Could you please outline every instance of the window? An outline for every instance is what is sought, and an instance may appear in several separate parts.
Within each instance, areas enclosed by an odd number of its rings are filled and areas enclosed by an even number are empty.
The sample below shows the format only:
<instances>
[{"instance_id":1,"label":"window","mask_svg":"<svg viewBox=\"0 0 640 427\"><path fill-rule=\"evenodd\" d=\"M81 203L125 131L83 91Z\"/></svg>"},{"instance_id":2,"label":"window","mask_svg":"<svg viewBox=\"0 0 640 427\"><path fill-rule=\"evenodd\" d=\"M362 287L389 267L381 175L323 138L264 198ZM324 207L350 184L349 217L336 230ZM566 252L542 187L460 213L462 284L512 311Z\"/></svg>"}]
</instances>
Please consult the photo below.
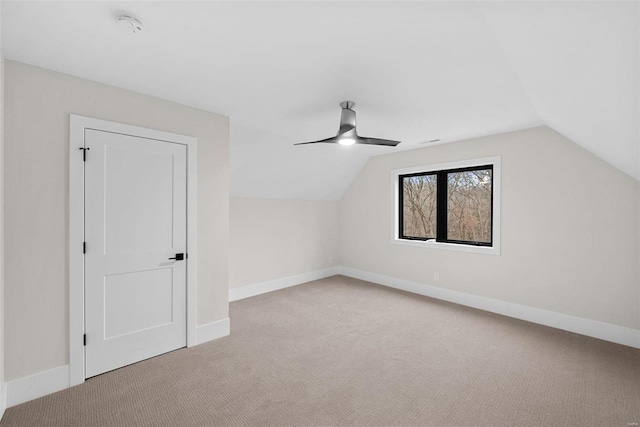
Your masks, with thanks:
<instances>
[{"instance_id":1,"label":"window","mask_svg":"<svg viewBox=\"0 0 640 427\"><path fill-rule=\"evenodd\" d=\"M424 240L433 239L440 242L461 243L486 246L492 246L492 189L493 165L484 165L473 167L403 175L399 175L400 231L400 238Z\"/></svg>"},{"instance_id":2,"label":"window","mask_svg":"<svg viewBox=\"0 0 640 427\"><path fill-rule=\"evenodd\" d=\"M393 171L392 176L395 188L396 212L394 220L394 242L399 243L494 254L499 254L499 192L500 158L487 158L470 161L436 165Z\"/></svg>"}]
</instances>

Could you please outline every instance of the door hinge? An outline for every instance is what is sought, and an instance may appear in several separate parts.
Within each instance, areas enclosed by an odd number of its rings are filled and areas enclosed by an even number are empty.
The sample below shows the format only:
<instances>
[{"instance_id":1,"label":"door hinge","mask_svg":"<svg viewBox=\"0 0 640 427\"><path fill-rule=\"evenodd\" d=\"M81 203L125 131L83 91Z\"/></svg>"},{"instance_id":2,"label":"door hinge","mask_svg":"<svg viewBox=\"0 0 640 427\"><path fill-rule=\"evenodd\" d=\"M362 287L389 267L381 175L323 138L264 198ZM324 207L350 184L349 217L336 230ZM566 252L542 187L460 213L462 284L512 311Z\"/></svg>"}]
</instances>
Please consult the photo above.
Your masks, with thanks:
<instances>
[{"instance_id":1,"label":"door hinge","mask_svg":"<svg viewBox=\"0 0 640 427\"><path fill-rule=\"evenodd\" d=\"M83 346L86 346L86 334L84 334L83 337Z\"/></svg>"},{"instance_id":2,"label":"door hinge","mask_svg":"<svg viewBox=\"0 0 640 427\"><path fill-rule=\"evenodd\" d=\"M83 254L86 254L86 242L83 242Z\"/></svg>"},{"instance_id":3,"label":"door hinge","mask_svg":"<svg viewBox=\"0 0 640 427\"><path fill-rule=\"evenodd\" d=\"M86 161L86 152L91 149L87 147L88 148L81 147L78 149L83 151L83 161Z\"/></svg>"}]
</instances>

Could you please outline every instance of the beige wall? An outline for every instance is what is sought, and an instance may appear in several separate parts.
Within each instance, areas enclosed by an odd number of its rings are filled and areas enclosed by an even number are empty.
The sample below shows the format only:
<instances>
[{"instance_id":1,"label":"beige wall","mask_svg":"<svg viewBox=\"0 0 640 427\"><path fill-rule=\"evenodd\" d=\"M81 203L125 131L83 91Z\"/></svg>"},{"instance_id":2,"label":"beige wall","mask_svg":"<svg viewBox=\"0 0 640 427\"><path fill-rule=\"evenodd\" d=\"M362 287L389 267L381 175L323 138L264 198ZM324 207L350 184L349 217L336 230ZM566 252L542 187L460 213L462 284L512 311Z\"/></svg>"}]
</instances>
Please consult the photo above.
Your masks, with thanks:
<instances>
[{"instance_id":1,"label":"beige wall","mask_svg":"<svg viewBox=\"0 0 640 427\"><path fill-rule=\"evenodd\" d=\"M6 381L68 364L68 207L69 113L77 114L198 137L198 280L197 295L198 325L228 317L228 119L222 116L135 93L7 60L5 68L5 155L6 287L5 339Z\"/></svg>"},{"instance_id":2,"label":"beige wall","mask_svg":"<svg viewBox=\"0 0 640 427\"><path fill-rule=\"evenodd\" d=\"M340 261L343 266L463 292L633 328L640 328L638 300L640 277L638 264L639 250L639 183L548 128L532 129L382 156L371 159L351 186L340 203ZM390 171L394 169L489 156L502 156L502 224L501 255L497 256L412 247L391 243ZM434 282L434 273L439 273L440 281Z\"/></svg>"},{"instance_id":3,"label":"beige wall","mask_svg":"<svg viewBox=\"0 0 640 427\"><path fill-rule=\"evenodd\" d=\"M229 283L232 288L266 281L327 268L337 264L338 240L337 236L338 224L338 202L241 198L231 198L230 207Z\"/></svg>"},{"instance_id":4,"label":"beige wall","mask_svg":"<svg viewBox=\"0 0 640 427\"><path fill-rule=\"evenodd\" d=\"M5 298L4 297L4 276L5 272L4 261L4 176L3 178L4 149L4 58L2 52L2 43L0 38L0 387L4 387L4 367L5 363L4 350L4 316L5 312L4 307ZM1 15L2 5L0 1L0 23L1 21Z\"/></svg>"}]
</instances>

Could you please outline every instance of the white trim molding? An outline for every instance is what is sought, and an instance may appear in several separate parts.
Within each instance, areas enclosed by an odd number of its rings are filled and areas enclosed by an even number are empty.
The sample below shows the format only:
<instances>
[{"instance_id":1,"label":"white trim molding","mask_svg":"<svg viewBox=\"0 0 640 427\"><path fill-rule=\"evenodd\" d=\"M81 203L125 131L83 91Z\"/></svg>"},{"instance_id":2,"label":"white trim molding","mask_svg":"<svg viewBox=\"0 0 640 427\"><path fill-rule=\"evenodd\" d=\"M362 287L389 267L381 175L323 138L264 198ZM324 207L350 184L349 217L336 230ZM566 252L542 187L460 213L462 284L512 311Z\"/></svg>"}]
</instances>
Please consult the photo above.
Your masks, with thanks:
<instances>
[{"instance_id":1,"label":"white trim molding","mask_svg":"<svg viewBox=\"0 0 640 427\"><path fill-rule=\"evenodd\" d=\"M7 382L0 387L0 419L5 409L23 403L72 387L69 364L59 367ZM230 334L230 319L226 318L218 321L199 326L196 328L197 340L196 344L200 344L226 336Z\"/></svg>"},{"instance_id":2,"label":"white trim molding","mask_svg":"<svg viewBox=\"0 0 640 427\"><path fill-rule=\"evenodd\" d=\"M7 388L6 383L2 383L0 386L0 420L1 420L7 408Z\"/></svg>"},{"instance_id":3,"label":"white trim molding","mask_svg":"<svg viewBox=\"0 0 640 427\"><path fill-rule=\"evenodd\" d=\"M55 368L25 377L10 381L6 383L6 398L7 408L50 394L69 388L70 384L69 365L65 365L60 367Z\"/></svg>"},{"instance_id":4,"label":"white trim molding","mask_svg":"<svg viewBox=\"0 0 640 427\"><path fill-rule=\"evenodd\" d=\"M587 336L636 348L640 348L640 330L541 309L451 290L425 284L374 273L359 270L347 267L339 267L339 274L393 288L491 312Z\"/></svg>"},{"instance_id":5,"label":"white trim molding","mask_svg":"<svg viewBox=\"0 0 640 427\"><path fill-rule=\"evenodd\" d=\"M333 267L276 279L229 289L229 300L230 302L239 300L301 284L315 280L317 280L339 274L340 267Z\"/></svg>"},{"instance_id":6,"label":"white trim molding","mask_svg":"<svg viewBox=\"0 0 640 427\"><path fill-rule=\"evenodd\" d=\"M92 129L141 137L185 145L187 150L187 316L187 332L186 345L189 347L197 344L196 290L197 226L197 139L193 137L71 114L70 116L69 141L69 246L68 252L69 262L69 364L66 370L69 374L68 385L72 386L83 383L85 379L85 354L83 340L85 318L84 305L84 256L82 250L84 239L84 165L82 153L78 150L85 147L85 129Z\"/></svg>"},{"instance_id":7,"label":"white trim molding","mask_svg":"<svg viewBox=\"0 0 640 427\"><path fill-rule=\"evenodd\" d=\"M230 318L226 318L217 321L202 325L197 326L197 344L201 344L221 338L230 334Z\"/></svg>"}]
</instances>

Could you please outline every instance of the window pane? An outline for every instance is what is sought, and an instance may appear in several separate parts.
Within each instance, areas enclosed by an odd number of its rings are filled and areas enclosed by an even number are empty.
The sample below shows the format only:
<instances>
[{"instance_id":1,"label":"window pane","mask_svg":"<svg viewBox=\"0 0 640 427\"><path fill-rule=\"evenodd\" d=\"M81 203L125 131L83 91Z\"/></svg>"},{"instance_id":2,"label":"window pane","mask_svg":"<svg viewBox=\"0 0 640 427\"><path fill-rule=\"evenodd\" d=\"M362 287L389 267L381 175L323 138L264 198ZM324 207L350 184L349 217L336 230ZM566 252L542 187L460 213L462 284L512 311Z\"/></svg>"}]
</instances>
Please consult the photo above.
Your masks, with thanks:
<instances>
[{"instance_id":1,"label":"window pane","mask_svg":"<svg viewBox=\"0 0 640 427\"><path fill-rule=\"evenodd\" d=\"M437 175L408 176L402 177L403 199L403 227L402 234L406 237L429 238L435 238L436 234L436 196L437 184L436 186Z\"/></svg>"},{"instance_id":2,"label":"window pane","mask_svg":"<svg viewBox=\"0 0 640 427\"><path fill-rule=\"evenodd\" d=\"M491 243L492 199L492 169L487 169L448 173L448 210L447 214L448 240L454 240L483 243Z\"/></svg>"}]
</instances>

